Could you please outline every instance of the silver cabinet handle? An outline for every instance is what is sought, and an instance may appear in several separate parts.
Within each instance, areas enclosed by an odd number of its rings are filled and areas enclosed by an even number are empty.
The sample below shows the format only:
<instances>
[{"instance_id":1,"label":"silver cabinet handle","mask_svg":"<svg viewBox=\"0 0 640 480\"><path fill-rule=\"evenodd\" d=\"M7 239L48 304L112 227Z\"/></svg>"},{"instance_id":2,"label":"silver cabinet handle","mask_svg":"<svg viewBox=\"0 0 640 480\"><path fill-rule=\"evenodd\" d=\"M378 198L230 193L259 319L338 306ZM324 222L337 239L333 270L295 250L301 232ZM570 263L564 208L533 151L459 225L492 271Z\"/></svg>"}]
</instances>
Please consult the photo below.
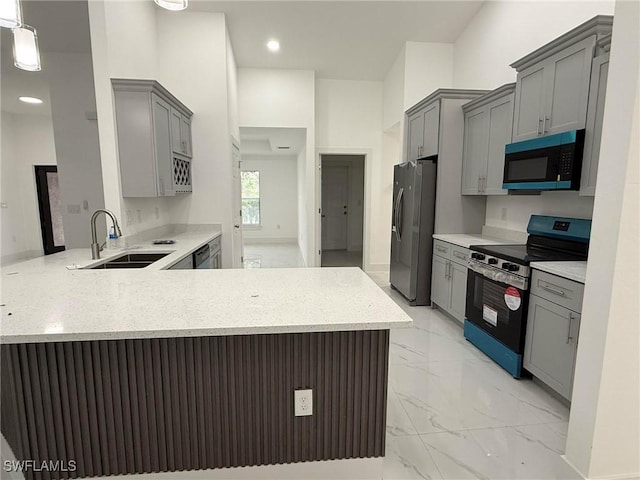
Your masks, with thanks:
<instances>
[{"instance_id":1,"label":"silver cabinet handle","mask_svg":"<svg viewBox=\"0 0 640 480\"><path fill-rule=\"evenodd\" d=\"M547 133L548 132L547 123L548 121L550 126L550 118L547 116L545 116L543 124L543 133Z\"/></svg>"},{"instance_id":2,"label":"silver cabinet handle","mask_svg":"<svg viewBox=\"0 0 640 480\"><path fill-rule=\"evenodd\" d=\"M478 193L481 193L481 177L478 177L478 182L477 182L478 184L477 189Z\"/></svg>"},{"instance_id":3,"label":"silver cabinet handle","mask_svg":"<svg viewBox=\"0 0 640 480\"><path fill-rule=\"evenodd\" d=\"M539 137L542 134L541 129L543 129L542 122L543 124L543 120L544 119L540 118L538 119L537 134Z\"/></svg>"},{"instance_id":4,"label":"silver cabinet handle","mask_svg":"<svg viewBox=\"0 0 640 480\"><path fill-rule=\"evenodd\" d=\"M572 333L572 325L574 317L573 313L571 311L569 314L569 324L567 336L566 344L568 344L573 340Z\"/></svg>"},{"instance_id":5,"label":"silver cabinet handle","mask_svg":"<svg viewBox=\"0 0 640 480\"><path fill-rule=\"evenodd\" d=\"M443 247L437 246L436 249L437 250L440 252L445 253L447 253L447 249Z\"/></svg>"},{"instance_id":6,"label":"silver cabinet handle","mask_svg":"<svg viewBox=\"0 0 640 480\"><path fill-rule=\"evenodd\" d=\"M563 290L553 288L548 285L544 284L540 284L540 288L541 288L547 291L563 297L567 295L566 294Z\"/></svg>"},{"instance_id":7,"label":"silver cabinet handle","mask_svg":"<svg viewBox=\"0 0 640 480\"><path fill-rule=\"evenodd\" d=\"M483 177L483 193L487 192L486 191L487 183L487 177Z\"/></svg>"},{"instance_id":8,"label":"silver cabinet handle","mask_svg":"<svg viewBox=\"0 0 640 480\"><path fill-rule=\"evenodd\" d=\"M450 279L451 279L451 269L452 265L451 261L447 261L447 278Z\"/></svg>"}]
</instances>

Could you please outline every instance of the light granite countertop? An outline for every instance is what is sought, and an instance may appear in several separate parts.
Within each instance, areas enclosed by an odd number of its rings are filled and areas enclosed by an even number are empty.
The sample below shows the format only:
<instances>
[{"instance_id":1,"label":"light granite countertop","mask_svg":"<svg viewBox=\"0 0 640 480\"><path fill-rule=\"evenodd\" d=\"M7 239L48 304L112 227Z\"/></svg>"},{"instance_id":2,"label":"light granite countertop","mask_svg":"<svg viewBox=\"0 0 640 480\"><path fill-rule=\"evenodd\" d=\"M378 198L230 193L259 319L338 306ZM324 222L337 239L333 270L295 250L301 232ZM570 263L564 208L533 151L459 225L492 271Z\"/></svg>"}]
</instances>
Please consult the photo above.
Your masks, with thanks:
<instances>
[{"instance_id":1,"label":"light granite countertop","mask_svg":"<svg viewBox=\"0 0 640 480\"><path fill-rule=\"evenodd\" d=\"M519 242L509 240L491 237L479 234L433 234L433 238L456 245L461 247L468 248L472 245L496 245L515 244Z\"/></svg>"},{"instance_id":2,"label":"light granite countertop","mask_svg":"<svg viewBox=\"0 0 640 480\"><path fill-rule=\"evenodd\" d=\"M154 245L151 240L144 241L127 248L104 249L99 260L92 260L90 248L69 249L56 254L43 256L5 266L0 269L3 281L7 280L6 276L22 272L43 273L69 268L90 268L126 253L169 253L165 257L144 268L143 271L162 270L167 269L195 250L221 235L219 227L212 227L198 230L171 234L161 237L167 239L174 239L176 243L169 245Z\"/></svg>"},{"instance_id":3,"label":"light granite countertop","mask_svg":"<svg viewBox=\"0 0 640 480\"><path fill-rule=\"evenodd\" d=\"M531 268L546 272L584 284L586 276L587 262L585 261L555 261L553 262L533 262L530 264Z\"/></svg>"},{"instance_id":4,"label":"light granite countertop","mask_svg":"<svg viewBox=\"0 0 640 480\"><path fill-rule=\"evenodd\" d=\"M218 235L219 231L189 232L171 236L177 240L175 245L152 246L150 241L124 250L111 250L99 261L91 261L89 249L75 249L6 266L0 270L2 285L0 343L18 343L176 337L386 329L411 326L411 318L396 304L359 268L163 270ZM66 267L73 265L86 267L118 255L125 251L172 252L168 256L143 269L96 270Z\"/></svg>"}]
</instances>

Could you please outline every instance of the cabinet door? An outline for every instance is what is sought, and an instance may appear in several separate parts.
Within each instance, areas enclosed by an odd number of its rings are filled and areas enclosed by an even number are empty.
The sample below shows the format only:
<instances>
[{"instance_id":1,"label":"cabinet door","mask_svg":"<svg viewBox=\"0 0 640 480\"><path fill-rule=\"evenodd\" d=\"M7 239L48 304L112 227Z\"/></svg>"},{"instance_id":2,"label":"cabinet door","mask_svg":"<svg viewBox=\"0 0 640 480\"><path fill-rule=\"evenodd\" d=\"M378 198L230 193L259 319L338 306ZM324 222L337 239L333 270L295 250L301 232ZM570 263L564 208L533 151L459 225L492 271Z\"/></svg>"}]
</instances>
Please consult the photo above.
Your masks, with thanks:
<instances>
[{"instance_id":1,"label":"cabinet door","mask_svg":"<svg viewBox=\"0 0 640 480\"><path fill-rule=\"evenodd\" d=\"M181 140L183 148L183 154L190 158L192 157L191 125L191 120L187 117L183 115L181 118Z\"/></svg>"},{"instance_id":2,"label":"cabinet door","mask_svg":"<svg viewBox=\"0 0 640 480\"><path fill-rule=\"evenodd\" d=\"M594 59L591 74L591 82L587 115L583 161L580 195L590 196L594 196L596 183L603 120L609 61L609 52Z\"/></svg>"},{"instance_id":3,"label":"cabinet door","mask_svg":"<svg viewBox=\"0 0 640 480\"><path fill-rule=\"evenodd\" d=\"M182 115L176 110L172 108L171 111L171 147L173 152L179 154L184 155L184 149L182 139Z\"/></svg>"},{"instance_id":4,"label":"cabinet door","mask_svg":"<svg viewBox=\"0 0 640 480\"><path fill-rule=\"evenodd\" d=\"M544 134L552 134L564 132L570 130L585 128L592 61L594 53L596 37L592 36L562 51L545 61L545 81L546 99L544 123Z\"/></svg>"},{"instance_id":5,"label":"cabinet door","mask_svg":"<svg viewBox=\"0 0 640 480\"><path fill-rule=\"evenodd\" d=\"M439 138L440 110L440 102L436 100L436 102L428 106L424 113L424 118L423 125L424 129L423 136L423 145L421 157L424 157L438 154Z\"/></svg>"},{"instance_id":6,"label":"cabinet door","mask_svg":"<svg viewBox=\"0 0 640 480\"><path fill-rule=\"evenodd\" d=\"M511 141L513 125L513 104L514 94L510 95L491 104L487 108L488 152L486 166L486 171L484 180L483 193L487 195L506 195L509 191L502 189L504 171L505 149L505 145Z\"/></svg>"},{"instance_id":7,"label":"cabinet door","mask_svg":"<svg viewBox=\"0 0 640 480\"><path fill-rule=\"evenodd\" d=\"M464 321L466 300L467 278L468 268L451 261L450 266L451 277L450 282L451 287L450 306L450 312L456 319L462 323Z\"/></svg>"},{"instance_id":8,"label":"cabinet door","mask_svg":"<svg viewBox=\"0 0 640 480\"><path fill-rule=\"evenodd\" d=\"M418 112L408 118L407 158L410 161L414 161L418 158L420 158L423 144L424 116L422 112Z\"/></svg>"},{"instance_id":9,"label":"cabinet door","mask_svg":"<svg viewBox=\"0 0 640 480\"><path fill-rule=\"evenodd\" d=\"M535 295L530 295L524 359L524 367L537 377L564 397L570 400L575 358L580 315Z\"/></svg>"},{"instance_id":10,"label":"cabinet door","mask_svg":"<svg viewBox=\"0 0 640 480\"><path fill-rule=\"evenodd\" d=\"M542 122L544 114L544 88L545 84L544 80L545 74L543 64L536 64L520 72L517 77L515 100L515 109L512 140L514 142L536 137L540 135L543 129Z\"/></svg>"},{"instance_id":11,"label":"cabinet door","mask_svg":"<svg viewBox=\"0 0 640 480\"><path fill-rule=\"evenodd\" d=\"M484 177L487 163L487 152L486 111L484 106L475 110L472 110L465 113L462 169L462 178L461 193L464 195L476 195L482 192L481 182L481 178Z\"/></svg>"},{"instance_id":12,"label":"cabinet door","mask_svg":"<svg viewBox=\"0 0 640 480\"><path fill-rule=\"evenodd\" d=\"M152 111L154 135L155 162L158 191L158 196L173 196L175 192L173 188L173 159L171 153L171 108L169 104L154 94L152 94Z\"/></svg>"},{"instance_id":13,"label":"cabinet door","mask_svg":"<svg viewBox=\"0 0 640 480\"><path fill-rule=\"evenodd\" d=\"M431 301L444 309L449 309L450 290L450 286L447 274L449 261L439 256L435 255L433 257L432 270L432 280Z\"/></svg>"}]
</instances>

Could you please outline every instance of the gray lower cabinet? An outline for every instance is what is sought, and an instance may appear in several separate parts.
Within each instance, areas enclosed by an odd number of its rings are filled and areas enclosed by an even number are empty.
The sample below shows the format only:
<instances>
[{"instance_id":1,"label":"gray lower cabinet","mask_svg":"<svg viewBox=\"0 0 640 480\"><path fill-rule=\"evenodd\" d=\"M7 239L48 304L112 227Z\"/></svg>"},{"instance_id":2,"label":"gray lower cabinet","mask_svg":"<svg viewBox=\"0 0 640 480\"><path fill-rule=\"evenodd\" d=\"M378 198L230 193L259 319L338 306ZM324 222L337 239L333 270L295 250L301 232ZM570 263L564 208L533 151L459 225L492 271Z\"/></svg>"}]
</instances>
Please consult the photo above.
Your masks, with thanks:
<instances>
[{"instance_id":1,"label":"gray lower cabinet","mask_svg":"<svg viewBox=\"0 0 640 480\"><path fill-rule=\"evenodd\" d=\"M570 130L585 128L586 122L592 62L594 56L596 43L598 39L611 33L613 21L612 16L597 16L512 64L517 71L513 133L511 138L514 142L545 135L559 133Z\"/></svg>"},{"instance_id":2,"label":"gray lower cabinet","mask_svg":"<svg viewBox=\"0 0 640 480\"><path fill-rule=\"evenodd\" d=\"M156 81L146 80L112 79L114 95L118 154L123 197L154 197L173 196L180 193L188 193L192 191L191 166L191 139L190 120L192 112Z\"/></svg>"},{"instance_id":3,"label":"gray lower cabinet","mask_svg":"<svg viewBox=\"0 0 640 480\"><path fill-rule=\"evenodd\" d=\"M609 62L609 53L607 52L597 57L593 60L587 117L583 158L583 165L581 177L581 182L580 195L587 196L594 196L596 184L604 111Z\"/></svg>"},{"instance_id":4,"label":"gray lower cabinet","mask_svg":"<svg viewBox=\"0 0 640 480\"><path fill-rule=\"evenodd\" d=\"M511 141L513 122L513 106L515 83L503 86L487 94L464 105L464 134L461 194L466 195L507 195L507 190L502 189L504 167L505 145Z\"/></svg>"},{"instance_id":5,"label":"gray lower cabinet","mask_svg":"<svg viewBox=\"0 0 640 480\"><path fill-rule=\"evenodd\" d=\"M210 254L211 260L211 269L222 269L221 242L221 238L222 237L218 236L209 243Z\"/></svg>"},{"instance_id":6,"label":"gray lower cabinet","mask_svg":"<svg viewBox=\"0 0 640 480\"><path fill-rule=\"evenodd\" d=\"M469 251L465 248L437 240L435 240L432 268L432 280L431 301L460 322L464 322L466 300L467 268L467 262Z\"/></svg>"},{"instance_id":7,"label":"gray lower cabinet","mask_svg":"<svg viewBox=\"0 0 640 480\"><path fill-rule=\"evenodd\" d=\"M559 277L534 271L532 281L542 287L531 293L529 302L523 366L531 373L566 399L571 401L575 362L581 318L580 312L566 307L567 304L579 310L582 299L582 285ZM577 293L572 298L572 293Z\"/></svg>"},{"instance_id":8,"label":"gray lower cabinet","mask_svg":"<svg viewBox=\"0 0 640 480\"><path fill-rule=\"evenodd\" d=\"M188 255L176 263L169 267L169 270L181 270L185 269L189 270L194 268L193 262L193 258L192 253L188 253L190 254Z\"/></svg>"}]
</instances>

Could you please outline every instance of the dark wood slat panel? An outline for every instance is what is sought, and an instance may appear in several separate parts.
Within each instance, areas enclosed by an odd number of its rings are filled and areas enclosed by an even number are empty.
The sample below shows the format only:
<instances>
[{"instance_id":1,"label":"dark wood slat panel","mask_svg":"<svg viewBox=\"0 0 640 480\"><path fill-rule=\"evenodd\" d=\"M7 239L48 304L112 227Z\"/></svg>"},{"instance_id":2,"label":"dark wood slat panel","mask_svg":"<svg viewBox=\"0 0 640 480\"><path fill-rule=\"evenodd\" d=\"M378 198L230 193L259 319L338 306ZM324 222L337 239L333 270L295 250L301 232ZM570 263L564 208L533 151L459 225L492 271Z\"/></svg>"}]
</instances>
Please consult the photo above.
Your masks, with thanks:
<instances>
[{"instance_id":1,"label":"dark wood slat panel","mask_svg":"<svg viewBox=\"0 0 640 480\"><path fill-rule=\"evenodd\" d=\"M48 344L2 345L2 431L19 459L77 461L78 472L26 472L26 478L48 479L271 464L384 455L386 415L389 338L388 331L366 331L221 337L126 340ZM294 417L293 390L313 389L314 401L313 416Z\"/></svg>"}]
</instances>

